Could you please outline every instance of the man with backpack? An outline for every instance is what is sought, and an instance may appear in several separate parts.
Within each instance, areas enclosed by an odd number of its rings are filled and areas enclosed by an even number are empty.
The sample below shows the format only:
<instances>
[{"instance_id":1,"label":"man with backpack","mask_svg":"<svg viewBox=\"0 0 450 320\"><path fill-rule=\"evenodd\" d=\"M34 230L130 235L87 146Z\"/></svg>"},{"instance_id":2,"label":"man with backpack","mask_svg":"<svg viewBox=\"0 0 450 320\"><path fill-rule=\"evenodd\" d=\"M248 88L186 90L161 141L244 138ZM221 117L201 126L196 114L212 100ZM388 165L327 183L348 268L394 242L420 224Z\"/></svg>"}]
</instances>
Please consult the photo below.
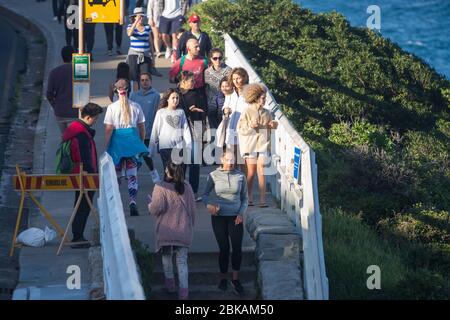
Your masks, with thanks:
<instances>
[{"instance_id":1,"label":"man with backpack","mask_svg":"<svg viewBox=\"0 0 450 320\"><path fill-rule=\"evenodd\" d=\"M79 173L80 163L83 163L83 171L92 174L98 173L96 145L94 139L95 131L92 127L96 122L103 110L99 105L92 103L88 103L81 111L81 119L76 120L71 123L64 132L61 146L57 153L57 173L74 174ZM90 212L90 208L87 199L83 197L72 224L72 229L73 237L72 242L87 242L83 235L88 216ZM90 243L85 244L79 244L70 246L75 249L82 248L90 248ZM88 195L92 203L95 191L89 191ZM78 190L75 194L75 204L80 194Z\"/></svg>"},{"instance_id":2,"label":"man with backpack","mask_svg":"<svg viewBox=\"0 0 450 320\"><path fill-rule=\"evenodd\" d=\"M203 106L207 104L206 98L204 73L208 65L208 58L199 56L199 51L200 49L198 40L194 39L189 39L186 44L187 50L187 54L182 56L174 63L169 73L169 79L171 83L178 83L180 75L182 71L189 71L193 73L195 81L194 88L200 97Z\"/></svg>"}]
</instances>

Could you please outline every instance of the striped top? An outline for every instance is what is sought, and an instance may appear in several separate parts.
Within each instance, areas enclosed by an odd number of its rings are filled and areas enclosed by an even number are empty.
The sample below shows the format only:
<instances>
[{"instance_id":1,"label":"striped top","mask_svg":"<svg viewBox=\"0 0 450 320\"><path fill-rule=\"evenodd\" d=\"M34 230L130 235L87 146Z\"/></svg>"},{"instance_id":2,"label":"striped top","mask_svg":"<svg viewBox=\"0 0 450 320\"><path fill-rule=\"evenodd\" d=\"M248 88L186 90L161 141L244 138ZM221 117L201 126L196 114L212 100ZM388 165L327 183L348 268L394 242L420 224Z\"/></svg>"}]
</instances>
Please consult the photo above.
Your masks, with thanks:
<instances>
[{"instance_id":1,"label":"striped top","mask_svg":"<svg viewBox=\"0 0 450 320\"><path fill-rule=\"evenodd\" d=\"M150 51L150 43L149 45L150 33L151 29L149 25L144 25L145 28L143 32L139 32L137 28L134 29L132 34L130 38L130 49L133 49L134 51L141 52L146 52ZM132 24L129 24L126 29L131 28Z\"/></svg>"}]
</instances>

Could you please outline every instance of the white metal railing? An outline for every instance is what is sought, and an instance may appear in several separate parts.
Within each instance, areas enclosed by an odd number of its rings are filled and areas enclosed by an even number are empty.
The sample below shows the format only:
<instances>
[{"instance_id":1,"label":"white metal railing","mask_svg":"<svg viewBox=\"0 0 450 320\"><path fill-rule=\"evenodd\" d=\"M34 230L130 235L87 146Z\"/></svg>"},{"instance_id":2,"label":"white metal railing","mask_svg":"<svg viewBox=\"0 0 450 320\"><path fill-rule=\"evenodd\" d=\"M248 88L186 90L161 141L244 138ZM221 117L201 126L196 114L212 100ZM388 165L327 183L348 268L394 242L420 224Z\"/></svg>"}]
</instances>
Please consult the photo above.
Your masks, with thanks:
<instances>
[{"instance_id":1,"label":"white metal railing","mask_svg":"<svg viewBox=\"0 0 450 320\"><path fill-rule=\"evenodd\" d=\"M329 294L325 265L322 238L322 222L319 205L317 183L317 169L314 152L293 127L283 113L279 110L278 105L269 90L267 96L265 108L270 109L279 124L272 139L272 164L276 169L276 174L267 178L272 194L281 202L281 208L290 218L302 232L303 248L303 268L304 290L308 300L328 300ZM251 82L263 83L263 82L230 36L224 34L226 63L231 67L241 67L247 70ZM296 147L300 150L300 159L298 177L294 179L294 151Z\"/></svg>"},{"instance_id":2,"label":"white metal railing","mask_svg":"<svg viewBox=\"0 0 450 320\"><path fill-rule=\"evenodd\" d=\"M122 203L114 165L112 158L105 152L100 159L100 193L98 202L100 217L100 238L103 261L104 287L105 295L108 300L145 300L144 292L140 282L135 261L131 247Z\"/></svg>"}]
</instances>

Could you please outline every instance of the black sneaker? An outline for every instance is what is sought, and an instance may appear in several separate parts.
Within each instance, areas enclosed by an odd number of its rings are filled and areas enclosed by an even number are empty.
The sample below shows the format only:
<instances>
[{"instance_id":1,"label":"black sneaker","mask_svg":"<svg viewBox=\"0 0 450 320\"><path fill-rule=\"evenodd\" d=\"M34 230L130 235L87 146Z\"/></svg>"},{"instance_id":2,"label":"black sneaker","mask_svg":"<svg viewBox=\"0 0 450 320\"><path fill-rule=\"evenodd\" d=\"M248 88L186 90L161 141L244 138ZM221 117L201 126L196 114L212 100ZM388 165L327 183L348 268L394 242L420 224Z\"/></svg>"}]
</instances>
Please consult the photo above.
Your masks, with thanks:
<instances>
[{"instance_id":1,"label":"black sneaker","mask_svg":"<svg viewBox=\"0 0 450 320\"><path fill-rule=\"evenodd\" d=\"M242 295L244 293L244 289L239 280L232 280L231 282L235 291L240 295Z\"/></svg>"},{"instance_id":2,"label":"black sneaker","mask_svg":"<svg viewBox=\"0 0 450 320\"><path fill-rule=\"evenodd\" d=\"M133 216L139 216L139 215L136 204L133 203L129 205L130 211L130 215Z\"/></svg>"},{"instance_id":3,"label":"black sneaker","mask_svg":"<svg viewBox=\"0 0 450 320\"><path fill-rule=\"evenodd\" d=\"M220 290L225 291L227 290L227 286L228 282L227 279L221 279L219 284L218 287Z\"/></svg>"},{"instance_id":4,"label":"black sneaker","mask_svg":"<svg viewBox=\"0 0 450 320\"><path fill-rule=\"evenodd\" d=\"M91 247L91 244L89 242L87 243L81 244L77 244L71 245L71 248L74 249L86 249ZM87 240L83 237L79 239L75 239L71 241L73 242L86 242L89 240Z\"/></svg>"}]
</instances>

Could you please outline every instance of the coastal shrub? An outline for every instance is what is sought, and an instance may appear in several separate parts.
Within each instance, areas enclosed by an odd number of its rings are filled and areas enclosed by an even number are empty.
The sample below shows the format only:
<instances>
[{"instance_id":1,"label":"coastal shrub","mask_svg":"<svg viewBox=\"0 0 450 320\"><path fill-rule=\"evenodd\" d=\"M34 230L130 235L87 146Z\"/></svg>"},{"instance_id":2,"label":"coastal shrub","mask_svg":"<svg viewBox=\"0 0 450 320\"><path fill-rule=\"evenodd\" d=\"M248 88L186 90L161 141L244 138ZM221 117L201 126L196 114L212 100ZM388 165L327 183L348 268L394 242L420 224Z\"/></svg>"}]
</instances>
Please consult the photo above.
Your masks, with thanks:
<instances>
[{"instance_id":1,"label":"coastal shrub","mask_svg":"<svg viewBox=\"0 0 450 320\"><path fill-rule=\"evenodd\" d=\"M343 15L336 12L315 14L290 0L210 0L197 5L193 10L202 17L202 28L210 34L215 45L223 46L222 33L230 34L273 94L281 109L296 129L315 150L318 167L318 185L321 205L333 209L339 208L350 217L357 216L374 230L378 230L380 239L396 239L402 248L402 263L407 263L408 271L402 280L424 278L416 288L410 286L404 297L421 298L427 295L420 293L420 286L428 294L432 284L448 280L446 230L443 224L429 225L420 220L430 216L448 217L450 210L450 168L449 164L450 144L450 82L420 58L403 50L395 43L368 29L351 27ZM345 275L341 277L336 274L329 285L336 297L351 297L337 287L350 285ZM346 273L345 264L353 260L348 256L349 261L339 260L331 264L327 261L328 273ZM447 292L444 286L436 286L436 294L429 294L429 298L441 297ZM330 220L324 220L324 234L329 227ZM363 296L363 291L355 290L355 298ZM416 203L424 207L433 209L418 209Z\"/></svg>"}]
</instances>

